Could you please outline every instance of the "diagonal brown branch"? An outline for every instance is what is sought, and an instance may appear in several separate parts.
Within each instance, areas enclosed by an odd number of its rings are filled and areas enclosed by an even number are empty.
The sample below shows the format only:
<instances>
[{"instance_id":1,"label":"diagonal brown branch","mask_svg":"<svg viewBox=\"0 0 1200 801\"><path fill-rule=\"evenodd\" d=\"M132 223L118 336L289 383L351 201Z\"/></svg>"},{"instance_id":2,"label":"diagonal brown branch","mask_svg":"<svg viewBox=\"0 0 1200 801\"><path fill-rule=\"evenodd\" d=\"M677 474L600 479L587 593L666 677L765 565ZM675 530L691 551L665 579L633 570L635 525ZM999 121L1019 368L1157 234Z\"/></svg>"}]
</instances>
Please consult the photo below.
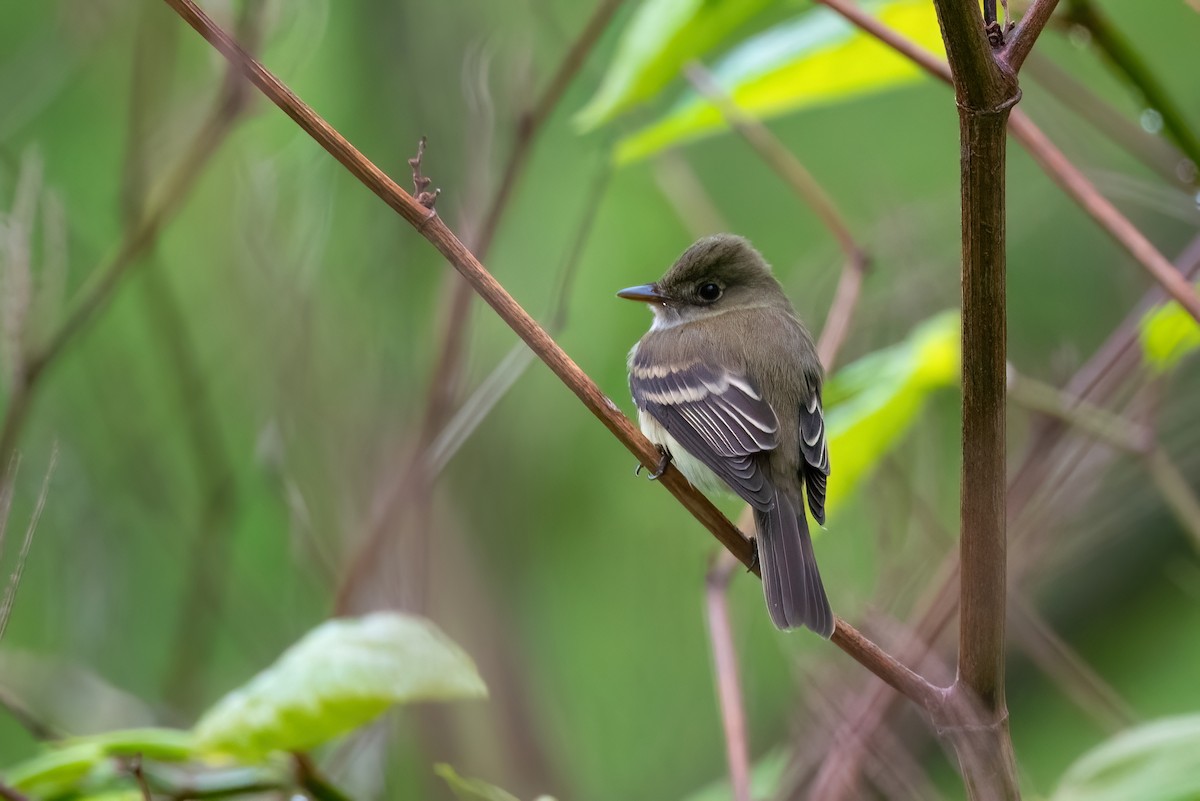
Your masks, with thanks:
<instances>
[{"instance_id":1,"label":"diagonal brown branch","mask_svg":"<svg viewBox=\"0 0 1200 801\"><path fill-rule=\"evenodd\" d=\"M422 206L234 41L191 0L163 0L277 106L378 197L402 216L447 259L499 316L524 341L581 402L644 466L653 469L661 458L657 450L519 304L503 288L434 212ZM907 668L838 617L832 641L870 671L919 704L931 709L942 701L942 690ZM675 470L667 470L658 483L665 487L723 546L748 567L753 564L751 544L731 522Z\"/></svg>"}]
</instances>

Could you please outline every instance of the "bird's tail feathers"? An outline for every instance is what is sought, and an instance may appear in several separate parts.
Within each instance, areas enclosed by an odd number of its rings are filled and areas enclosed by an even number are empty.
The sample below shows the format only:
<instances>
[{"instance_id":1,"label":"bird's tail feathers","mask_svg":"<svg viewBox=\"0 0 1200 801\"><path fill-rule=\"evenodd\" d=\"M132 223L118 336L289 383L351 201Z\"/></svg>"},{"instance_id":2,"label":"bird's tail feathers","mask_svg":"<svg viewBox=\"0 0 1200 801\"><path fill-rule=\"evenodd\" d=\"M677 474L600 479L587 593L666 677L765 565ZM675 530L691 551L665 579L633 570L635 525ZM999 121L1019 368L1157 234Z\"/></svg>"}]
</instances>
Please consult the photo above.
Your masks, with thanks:
<instances>
[{"instance_id":1,"label":"bird's tail feathers","mask_svg":"<svg viewBox=\"0 0 1200 801\"><path fill-rule=\"evenodd\" d=\"M818 570L803 504L797 506L784 494L776 490L774 503L768 511L755 511L759 560L768 610L776 627L787 630L805 626L827 639L833 635L834 619Z\"/></svg>"}]
</instances>

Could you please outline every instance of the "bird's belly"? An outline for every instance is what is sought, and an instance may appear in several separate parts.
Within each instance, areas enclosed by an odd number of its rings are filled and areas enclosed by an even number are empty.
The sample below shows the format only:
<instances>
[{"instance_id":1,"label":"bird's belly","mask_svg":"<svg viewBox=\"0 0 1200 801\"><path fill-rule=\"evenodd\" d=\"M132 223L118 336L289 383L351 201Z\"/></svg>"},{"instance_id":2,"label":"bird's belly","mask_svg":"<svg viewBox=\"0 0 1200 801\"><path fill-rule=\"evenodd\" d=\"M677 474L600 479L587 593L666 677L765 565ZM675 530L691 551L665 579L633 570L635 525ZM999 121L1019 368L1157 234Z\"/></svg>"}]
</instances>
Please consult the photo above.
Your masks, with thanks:
<instances>
[{"instance_id":1,"label":"bird's belly","mask_svg":"<svg viewBox=\"0 0 1200 801\"><path fill-rule=\"evenodd\" d=\"M666 449L671 455L673 466L678 469L691 484L705 493L730 492L730 488L701 461L693 456L656 420L639 408L638 413L639 426L644 435L653 443Z\"/></svg>"}]
</instances>

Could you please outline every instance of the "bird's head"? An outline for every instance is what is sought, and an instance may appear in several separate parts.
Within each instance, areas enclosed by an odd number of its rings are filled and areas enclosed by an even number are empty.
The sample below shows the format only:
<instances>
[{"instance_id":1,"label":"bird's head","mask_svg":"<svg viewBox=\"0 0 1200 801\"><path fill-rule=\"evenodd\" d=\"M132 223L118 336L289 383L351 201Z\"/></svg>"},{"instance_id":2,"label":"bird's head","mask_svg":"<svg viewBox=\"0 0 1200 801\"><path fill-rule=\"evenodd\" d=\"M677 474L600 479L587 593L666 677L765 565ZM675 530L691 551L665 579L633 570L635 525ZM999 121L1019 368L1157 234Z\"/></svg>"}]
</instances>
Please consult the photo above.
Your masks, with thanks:
<instances>
[{"instance_id":1,"label":"bird's head","mask_svg":"<svg viewBox=\"0 0 1200 801\"><path fill-rule=\"evenodd\" d=\"M770 307L789 308L788 300L766 261L746 239L732 234L719 234L701 239L689 247L658 281L621 290L617 296L648 303L655 315L655 325L666 327L736 309Z\"/></svg>"}]
</instances>

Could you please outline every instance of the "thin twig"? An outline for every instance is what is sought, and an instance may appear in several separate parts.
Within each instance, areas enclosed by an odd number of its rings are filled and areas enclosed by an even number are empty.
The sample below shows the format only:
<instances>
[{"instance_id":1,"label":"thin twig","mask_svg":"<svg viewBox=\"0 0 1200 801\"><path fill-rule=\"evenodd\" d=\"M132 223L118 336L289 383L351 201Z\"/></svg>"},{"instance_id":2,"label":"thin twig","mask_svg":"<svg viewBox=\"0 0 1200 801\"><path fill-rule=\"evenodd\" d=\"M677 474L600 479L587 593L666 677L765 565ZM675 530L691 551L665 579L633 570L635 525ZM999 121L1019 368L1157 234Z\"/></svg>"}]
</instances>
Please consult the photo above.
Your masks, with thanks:
<instances>
[{"instance_id":1,"label":"thin twig","mask_svg":"<svg viewBox=\"0 0 1200 801\"><path fill-rule=\"evenodd\" d=\"M3 556L9 517L15 492L16 477L19 471L21 456L19 452L14 452L9 458L4 472L0 477L0 561Z\"/></svg>"},{"instance_id":2,"label":"thin twig","mask_svg":"<svg viewBox=\"0 0 1200 801\"><path fill-rule=\"evenodd\" d=\"M1019 72L1024 62L1057 6L1059 0L1034 0L1020 20L999 57L1012 72Z\"/></svg>"},{"instance_id":3,"label":"thin twig","mask_svg":"<svg viewBox=\"0 0 1200 801\"><path fill-rule=\"evenodd\" d=\"M297 784L302 788L316 801L350 801L349 797L333 784L322 774L308 755L298 752L292 754L292 758Z\"/></svg>"},{"instance_id":4,"label":"thin twig","mask_svg":"<svg viewBox=\"0 0 1200 801\"><path fill-rule=\"evenodd\" d=\"M142 795L143 801L153 801L153 795L150 788L143 770L143 761L142 754L139 753L130 758L127 764L127 768L134 778Z\"/></svg>"},{"instance_id":5,"label":"thin twig","mask_svg":"<svg viewBox=\"0 0 1200 801\"><path fill-rule=\"evenodd\" d=\"M717 693L725 743L733 801L751 801L748 737L736 652L733 641L727 594L731 579L739 564L725 551L719 551L706 574L705 591L708 631L716 675Z\"/></svg>"},{"instance_id":6,"label":"thin twig","mask_svg":"<svg viewBox=\"0 0 1200 801\"><path fill-rule=\"evenodd\" d=\"M4 592L3 598L0 602L0 642L2 640L14 606L16 594L22 578L34 536L48 496L50 482L57 463L59 449L56 442L52 448L48 464L38 496L25 533L15 566Z\"/></svg>"},{"instance_id":7,"label":"thin twig","mask_svg":"<svg viewBox=\"0 0 1200 801\"><path fill-rule=\"evenodd\" d=\"M42 720L33 713L24 702L2 685L0 685L0 707L4 708L35 740L45 742L62 739L64 734Z\"/></svg>"},{"instance_id":8,"label":"thin twig","mask_svg":"<svg viewBox=\"0 0 1200 801\"><path fill-rule=\"evenodd\" d=\"M190 0L163 0L219 52L235 65L255 86L377 196L397 212L429 241L594 415L646 468L654 468L661 458L658 451L615 405L505 290L436 214L425 209L235 42ZM832 640L865 667L920 704L933 703L942 697L942 691L905 667L839 617ZM741 532L676 470L668 469L657 483L666 489L744 565L753 566L753 547Z\"/></svg>"},{"instance_id":9,"label":"thin twig","mask_svg":"<svg viewBox=\"0 0 1200 801\"><path fill-rule=\"evenodd\" d=\"M1156 446L1146 457L1145 461L1151 477L1175 518L1189 535L1196 550L1200 554L1200 502L1185 476L1169 457L1162 446Z\"/></svg>"},{"instance_id":10,"label":"thin twig","mask_svg":"<svg viewBox=\"0 0 1200 801\"><path fill-rule=\"evenodd\" d=\"M699 62L692 62L685 70L685 75L699 93L715 105L727 122L754 150L760 157L818 217L835 238L844 255L842 271L829 312L818 343L818 352L827 371L831 371L841 346L849 330L850 320L857 305L869 260L866 249L858 243L833 199L800 161L760 122L741 110L734 99L722 90L708 71Z\"/></svg>"},{"instance_id":11,"label":"thin twig","mask_svg":"<svg viewBox=\"0 0 1200 801\"><path fill-rule=\"evenodd\" d=\"M1152 434L1145 427L1122 418L1079 398L1069 397L1063 391L1010 369L1008 383L1008 395L1017 404L1042 413L1051 415L1113 446L1138 456L1145 456L1152 449Z\"/></svg>"}]
</instances>

